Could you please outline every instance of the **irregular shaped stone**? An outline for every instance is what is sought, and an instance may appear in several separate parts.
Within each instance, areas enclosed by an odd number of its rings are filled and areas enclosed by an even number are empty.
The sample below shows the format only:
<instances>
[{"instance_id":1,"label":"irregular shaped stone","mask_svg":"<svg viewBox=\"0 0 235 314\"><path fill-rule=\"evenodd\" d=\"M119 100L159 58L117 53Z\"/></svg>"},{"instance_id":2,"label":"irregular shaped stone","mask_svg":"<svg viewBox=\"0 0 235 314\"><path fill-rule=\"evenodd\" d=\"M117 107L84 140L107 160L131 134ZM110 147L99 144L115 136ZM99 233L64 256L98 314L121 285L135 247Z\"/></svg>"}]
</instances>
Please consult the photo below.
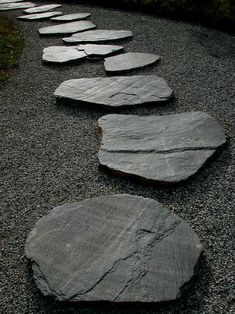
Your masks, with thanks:
<instances>
[{"instance_id":1,"label":"irregular shaped stone","mask_svg":"<svg viewBox=\"0 0 235 314\"><path fill-rule=\"evenodd\" d=\"M80 20L85 19L91 16L91 14L89 13L75 13L71 14L63 15L59 17L51 18L52 21L69 21Z\"/></svg>"},{"instance_id":2,"label":"irregular shaped stone","mask_svg":"<svg viewBox=\"0 0 235 314\"><path fill-rule=\"evenodd\" d=\"M128 38L132 37L133 35L131 31L121 30L95 30L91 31L88 31L81 34L75 34L70 37L66 38L63 38L63 41L70 43L76 43L81 42L79 43L86 42L101 42L117 40Z\"/></svg>"},{"instance_id":3,"label":"irregular shaped stone","mask_svg":"<svg viewBox=\"0 0 235 314\"><path fill-rule=\"evenodd\" d=\"M57 25L50 26L44 27L39 29L39 34L42 35L65 34L73 33L77 32L81 32L88 29L92 29L96 27L92 22L88 21L77 21L75 22L65 23Z\"/></svg>"},{"instance_id":4,"label":"irregular shaped stone","mask_svg":"<svg viewBox=\"0 0 235 314\"><path fill-rule=\"evenodd\" d=\"M217 148L223 145L226 141L225 133L223 127L211 116L204 112L188 112L186 113L176 114L165 116L147 116L125 115L107 115L99 119L98 123L100 132L102 139L100 150L98 156L100 164L112 170L118 174L124 174L144 180L161 183L176 183L187 179L193 175L201 168L208 158L214 154Z\"/></svg>"},{"instance_id":5,"label":"irregular shaped stone","mask_svg":"<svg viewBox=\"0 0 235 314\"><path fill-rule=\"evenodd\" d=\"M0 11L14 10L19 9L30 8L35 6L37 4L35 4L31 2L19 2L15 3L11 3L1 4L0 7Z\"/></svg>"},{"instance_id":6,"label":"irregular shaped stone","mask_svg":"<svg viewBox=\"0 0 235 314\"><path fill-rule=\"evenodd\" d=\"M154 54L142 53L133 53L130 52L116 56L110 57L105 59L104 65L107 72L119 72L131 70L141 68L154 63L160 59L160 56Z\"/></svg>"},{"instance_id":7,"label":"irregular shaped stone","mask_svg":"<svg viewBox=\"0 0 235 314\"><path fill-rule=\"evenodd\" d=\"M77 48L82 51L83 51L90 57L103 57L114 53L119 52L123 50L123 48L122 46L110 45L101 45L91 44L87 44L85 45L78 45Z\"/></svg>"},{"instance_id":8,"label":"irregular shaped stone","mask_svg":"<svg viewBox=\"0 0 235 314\"><path fill-rule=\"evenodd\" d=\"M4 4L13 3L22 2L25 0L0 0L0 4Z\"/></svg>"},{"instance_id":9,"label":"irregular shaped stone","mask_svg":"<svg viewBox=\"0 0 235 314\"><path fill-rule=\"evenodd\" d=\"M106 77L88 78L74 79L63 82L56 90L54 94L57 98L70 99L79 101L81 103L89 103L113 107L130 106L138 105L148 103L153 103L166 101L172 96L173 90L168 85L166 81L162 78L154 75L152 76L147 76L141 75L139 76L132 76L128 77L126 76Z\"/></svg>"},{"instance_id":10,"label":"irregular shaped stone","mask_svg":"<svg viewBox=\"0 0 235 314\"><path fill-rule=\"evenodd\" d=\"M25 251L27 258L31 260L35 280L38 287L45 296L49 295L61 301L101 301L124 302L156 302L173 300L181 296L181 288L193 277L198 260L202 250L202 246L198 237L187 222L171 212L160 203L154 200L141 197L124 194L120 195L103 196L77 203L66 204L52 210L48 215L39 220L35 227L30 233L26 242Z\"/></svg>"},{"instance_id":11,"label":"irregular shaped stone","mask_svg":"<svg viewBox=\"0 0 235 314\"><path fill-rule=\"evenodd\" d=\"M53 16L57 16L62 14L63 13L58 11L54 11L52 12L48 12L36 14L29 14L17 17L19 18L17 19L28 20L37 20L51 18Z\"/></svg>"},{"instance_id":12,"label":"irregular shaped stone","mask_svg":"<svg viewBox=\"0 0 235 314\"><path fill-rule=\"evenodd\" d=\"M43 50L43 61L56 63L60 63L69 62L69 61L82 59L87 57L86 53L83 51L79 51L76 47L58 46L50 46L52 47L48 47Z\"/></svg>"},{"instance_id":13,"label":"irregular shaped stone","mask_svg":"<svg viewBox=\"0 0 235 314\"><path fill-rule=\"evenodd\" d=\"M34 8L25 10L24 13L31 14L41 13L53 10L56 8L61 7L61 4L50 4L48 5L38 6Z\"/></svg>"}]
</instances>

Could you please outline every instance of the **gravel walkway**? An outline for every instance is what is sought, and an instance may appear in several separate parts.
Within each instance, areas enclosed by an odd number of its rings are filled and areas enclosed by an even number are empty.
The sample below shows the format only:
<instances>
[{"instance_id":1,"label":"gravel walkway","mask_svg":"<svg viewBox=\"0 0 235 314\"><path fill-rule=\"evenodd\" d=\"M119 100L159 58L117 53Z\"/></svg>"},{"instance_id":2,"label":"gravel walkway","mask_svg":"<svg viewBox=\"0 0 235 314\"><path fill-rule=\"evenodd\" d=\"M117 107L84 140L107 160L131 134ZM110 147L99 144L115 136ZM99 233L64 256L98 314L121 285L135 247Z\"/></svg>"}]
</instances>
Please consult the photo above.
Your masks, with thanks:
<instances>
[{"instance_id":1,"label":"gravel walkway","mask_svg":"<svg viewBox=\"0 0 235 314\"><path fill-rule=\"evenodd\" d=\"M102 62L82 62L80 66L44 66L41 61L43 47L62 43L59 37L39 37L38 28L52 24L48 21L40 22L29 22L17 21L16 25L22 32L25 38L25 46L19 68L14 71L9 81L0 88L0 170L0 206L3 223L1 234L3 265L3 285L1 301L1 313L7 314L78 313L86 314L97 313L124 313L128 314L141 313L176 313L211 314L234 313L233 303L234 291L232 290L234 270L233 246L234 242L234 166L235 162L234 123L235 119L234 98L234 63L235 43L234 38L224 33L192 25L155 18L147 15L85 5L65 4L62 8L63 13L88 12L92 13L92 21L101 29L125 29L134 31L134 40L121 41L127 51L156 53L162 56L160 64L132 73L136 74L158 74L168 80L169 84L175 91L175 99L168 105L134 108L118 112L144 115L154 114L159 115L196 110L203 110L215 117L226 129L228 137L228 144L197 176L183 184L172 187L154 187L123 178L116 177L109 173L99 169L97 155L99 143L97 128L97 119L108 112L107 109L81 108L74 106L56 105L53 92L64 80L83 77L106 76ZM145 305L85 304L74 305L57 303L49 298L42 297L32 278L31 268L24 255L24 244L28 233L34 226L37 220L57 205L110 193L126 193L140 195L158 200L167 206L189 223L198 234L204 246L204 250L199 273L191 289L180 299L174 303ZM6 14L14 20L21 15L21 11L13 11Z\"/></svg>"}]
</instances>

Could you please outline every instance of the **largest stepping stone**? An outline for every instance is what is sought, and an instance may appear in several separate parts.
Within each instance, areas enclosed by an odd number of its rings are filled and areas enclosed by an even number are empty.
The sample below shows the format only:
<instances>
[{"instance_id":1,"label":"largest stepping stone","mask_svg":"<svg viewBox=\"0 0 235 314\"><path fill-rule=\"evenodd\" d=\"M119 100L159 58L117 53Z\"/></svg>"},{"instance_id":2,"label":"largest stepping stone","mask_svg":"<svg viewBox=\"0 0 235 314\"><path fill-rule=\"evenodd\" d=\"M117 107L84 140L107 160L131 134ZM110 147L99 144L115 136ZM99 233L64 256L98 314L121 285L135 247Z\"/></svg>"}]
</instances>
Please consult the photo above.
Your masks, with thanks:
<instances>
[{"instance_id":1,"label":"largest stepping stone","mask_svg":"<svg viewBox=\"0 0 235 314\"><path fill-rule=\"evenodd\" d=\"M0 4L0 11L4 11L20 9L30 8L35 6L37 4L35 4L31 2L18 2L16 3L12 3Z\"/></svg>"},{"instance_id":2,"label":"largest stepping stone","mask_svg":"<svg viewBox=\"0 0 235 314\"><path fill-rule=\"evenodd\" d=\"M196 173L215 152L217 148L223 145L226 141L225 133L223 127L211 116L204 112L189 112L185 113L166 116L147 116L125 115L107 115L99 119L98 124L102 140L98 156L100 164L120 175L125 175L152 182L163 183L176 183L187 179Z\"/></svg>"},{"instance_id":3,"label":"largest stepping stone","mask_svg":"<svg viewBox=\"0 0 235 314\"><path fill-rule=\"evenodd\" d=\"M31 14L41 13L49 11L54 10L54 9L62 6L61 4L52 4L48 5L38 6L34 8L30 8L25 10L24 13Z\"/></svg>"},{"instance_id":4,"label":"largest stepping stone","mask_svg":"<svg viewBox=\"0 0 235 314\"><path fill-rule=\"evenodd\" d=\"M76 21L74 22L66 23L50 26L44 27L39 29L39 34L42 35L52 35L63 34L67 34L85 31L85 30L92 29L96 27L92 22L88 21Z\"/></svg>"},{"instance_id":5,"label":"largest stepping stone","mask_svg":"<svg viewBox=\"0 0 235 314\"><path fill-rule=\"evenodd\" d=\"M181 291L194 275L195 269L202 250L202 246L198 237L187 222L171 212L160 203L155 200L124 194L118 195L104 196L76 203L65 204L52 210L48 215L39 220L35 227L30 233L26 242L25 251L27 258L31 260L35 279L38 287L44 295L51 296L60 301L100 301L123 302L156 302L173 300L181 296Z\"/></svg>"},{"instance_id":6,"label":"largest stepping stone","mask_svg":"<svg viewBox=\"0 0 235 314\"><path fill-rule=\"evenodd\" d=\"M80 103L89 104L94 104L112 107L132 106L136 105L163 102L169 100L173 94L173 90L168 85L166 81L162 78L154 75L152 76L147 76L141 75L139 76L126 76L106 77L88 78L74 79L63 82L56 90L54 94L57 99L68 99L76 101Z\"/></svg>"}]
</instances>

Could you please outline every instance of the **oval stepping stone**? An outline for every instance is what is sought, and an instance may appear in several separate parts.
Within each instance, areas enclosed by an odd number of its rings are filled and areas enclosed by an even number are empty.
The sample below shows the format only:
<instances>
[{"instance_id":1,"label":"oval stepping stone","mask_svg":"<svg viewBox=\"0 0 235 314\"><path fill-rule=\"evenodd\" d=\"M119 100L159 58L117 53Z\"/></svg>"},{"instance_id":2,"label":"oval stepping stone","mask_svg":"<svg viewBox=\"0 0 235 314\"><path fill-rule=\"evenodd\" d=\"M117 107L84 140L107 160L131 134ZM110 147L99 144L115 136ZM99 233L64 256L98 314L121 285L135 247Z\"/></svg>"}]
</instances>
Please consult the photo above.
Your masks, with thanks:
<instances>
[{"instance_id":1,"label":"oval stepping stone","mask_svg":"<svg viewBox=\"0 0 235 314\"><path fill-rule=\"evenodd\" d=\"M193 175L201 168L208 158L214 154L217 148L223 145L226 141L224 130L214 118L205 112L189 112L165 116L147 116L125 115L107 115L99 119L98 124L102 139L100 150L98 156L100 164L112 170L118 174L124 174L144 180L161 183L176 183L187 179Z\"/></svg>"},{"instance_id":2,"label":"oval stepping stone","mask_svg":"<svg viewBox=\"0 0 235 314\"><path fill-rule=\"evenodd\" d=\"M50 46L52 47L48 47L43 50L43 60L47 62L60 63L68 62L69 61L83 59L87 57L86 53L83 51L79 51L76 47L56 46Z\"/></svg>"},{"instance_id":3,"label":"oval stepping stone","mask_svg":"<svg viewBox=\"0 0 235 314\"><path fill-rule=\"evenodd\" d=\"M13 3L1 4L0 7L0 11L14 10L19 9L30 8L35 6L37 4L35 4L31 2L16 2L18 3Z\"/></svg>"},{"instance_id":4,"label":"oval stepping stone","mask_svg":"<svg viewBox=\"0 0 235 314\"><path fill-rule=\"evenodd\" d=\"M25 251L27 258L31 260L35 280L38 287L44 295L49 295L61 301L101 301L124 302L157 302L177 299L181 294L181 288L193 277L197 263L202 251L202 246L198 237L187 222L171 212L160 203L154 200L126 194L118 195L104 196L76 203L67 204L53 209L49 214L38 221L35 227L30 233L26 242Z\"/></svg>"},{"instance_id":5,"label":"oval stepping stone","mask_svg":"<svg viewBox=\"0 0 235 314\"><path fill-rule=\"evenodd\" d=\"M56 8L61 7L61 4L52 4L48 5L38 6L37 7L30 9L25 10L24 13L31 14L41 13L46 12L52 10L54 10Z\"/></svg>"},{"instance_id":6,"label":"oval stepping stone","mask_svg":"<svg viewBox=\"0 0 235 314\"><path fill-rule=\"evenodd\" d=\"M109 55L114 53L119 52L123 50L123 48L122 46L110 45L101 45L91 44L88 44L84 45L79 45L77 46L79 50L83 50L89 57L101 57Z\"/></svg>"},{"instance_id":7,"label":"oval stepping stone","mask_svg":"<svg viewBox=\"0 0 235 314\"><path fill-rule=\"evenodd\" d=\"M17 19L28 20L36 20L45 19L49 18L53 16L57 16L62 14L63 13L58 11L54 11L52 12L48 12L36 14L29 14L17 17L19 18Z\"/></svg>"},{"instance_id":8,"label":"oval stepping stone","mask_svg":"<svg viewBox=\"0 0 235 314\"><path fill-rule=\"evenodd\" d=\"M59 17L51 18L52 21L69 21L80 20L85 19L91 16L91 14L89 13L73 13L75 14L71 14L63 15Z\"/></svg>"},{"instance_id":9,"label":"oval stepping stone","mask_svg":"<svg viewBox=\"0 0 235 314\"><path fill-rule=\"evenodd\" d=\"M0 4L4 4L13 3L22 2L25 0L0 0Z\"/></svg>"},{"instance_id":10,"label":"oval stepping stone","mask_svg":"<svg viewBox=\"0 0 235 314\"><path fill-rule=\"evenodd\" d=\"M141 68L154 63L160 59L160 56L154 54L142 53L129 53L131 52L123 54L116 56L110 57L105 59L105 64L104 62L105 70L108 72L119 72L131 70Z\"/></svg>"},{"instance_id":11,"label":"oval stepping stone","mask_svg":"<svg viewBox=\"0 0 235 314\"><path fill-rule=\"evenodd\" d=\"M106 77L88 78L74 79L63 82L56 90L54 94L57 98L71 99L81 102L101 105L113 107L130 106L148 103L162 102L167 100L172 96L173 90L169 87L167 83L163 78L156 76L132 76L128 77L126 76L122 77L115 76L117 77Z\"/></svg>"},{"instance_id":12,"label":"oval stepping stone","mask_svg":"<svg viewBox=\"0 0 235 314\"><path fill-rule=\"evenodd\" d=\"M132 37L133 35L131 31L121 30L94 30L92 31L88 31L81 34L75 34L68 38L63 38L63 41L70 43L87 42L100 42L118 40Z\"/></svg>"},{"instance_id":13,"label":"oval stepping stone","mask_svg":"<svg viewBox=\"0 0 235 314\"><path fill-rule=\"evenodd\" d=\"M89 21L77 21L75 22L65 23L57 25L50 26L44 27L39 29L39 34L42 35L49 35L62 34L66 34L78 32L81 32L85 30L94 28L97 26L95 25Z\"/></svg>"}]
</instances>

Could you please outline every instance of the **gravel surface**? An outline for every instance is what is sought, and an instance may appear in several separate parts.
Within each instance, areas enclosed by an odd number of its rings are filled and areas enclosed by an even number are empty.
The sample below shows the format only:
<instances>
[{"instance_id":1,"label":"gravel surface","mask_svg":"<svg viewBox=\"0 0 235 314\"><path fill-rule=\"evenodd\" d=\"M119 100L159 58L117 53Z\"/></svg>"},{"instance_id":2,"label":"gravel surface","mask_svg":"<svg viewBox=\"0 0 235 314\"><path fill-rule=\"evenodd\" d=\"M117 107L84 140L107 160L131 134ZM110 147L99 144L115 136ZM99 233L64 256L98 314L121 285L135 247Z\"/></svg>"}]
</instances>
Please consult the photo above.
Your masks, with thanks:
<instances>
[{"instance_id":1,"label":"gravel surface","mask_svg":"<svg viewBox=\"0 0 235 314\"><path fill-rule=\"evenodd\" d=\"M234 147L234 123L235 119L234 100L234 38L221 32L187 24L155 18L147 15L85 5L67 4L62 7L63 13L92 12L92 20L99 28L133 30L134 40L121 41L127 51L156 53L163 57L160 63L142 70L131 72L135 74L159 74L169 81L170 86L175 90L175 99L167 105L145 106L127 110L121 109L120 113L142 114L146 115L153 114L161 115L194 110L203 110L216 117L226 130L228 138L228 142L224 149L192 179L183 184L172 187L162 187L147 185L123 178L116 177L99 168L97 156L99 141L97 129L97 119L110 111L103 109L63 105L57 105L53 96L54 90L65 80L84 77L106 76L102 61L96 62L85 61L75 66L46 66L41 63L43 47L62 43L59 37L38 37L38 28L52 24L48 21L38 22L29 22L17 21L16 26L22 31L26 43L18 69L14 70L9 82L0 87L0 163L1 167L0 180L0 204L2 220L1 242L3 267L1 306L1 313L7 314L24 313L30 314L55 313L117 313L177 313L210 314L234 313L233 287L234 261L233 253L234 231ZM91 304L62 304L42 296L36 287L32 277L31 269L24 255L24 245L27 235L38 219L46 214L55 206L68 202L76 201L109 193L126 193L140 195L158 200L184 219L192 226L199 236L204 247L199 273L190 290L174 303L139 305ZM13 11L6 14L15 20L23 12Z\"/></svg>"}]
</instances>

